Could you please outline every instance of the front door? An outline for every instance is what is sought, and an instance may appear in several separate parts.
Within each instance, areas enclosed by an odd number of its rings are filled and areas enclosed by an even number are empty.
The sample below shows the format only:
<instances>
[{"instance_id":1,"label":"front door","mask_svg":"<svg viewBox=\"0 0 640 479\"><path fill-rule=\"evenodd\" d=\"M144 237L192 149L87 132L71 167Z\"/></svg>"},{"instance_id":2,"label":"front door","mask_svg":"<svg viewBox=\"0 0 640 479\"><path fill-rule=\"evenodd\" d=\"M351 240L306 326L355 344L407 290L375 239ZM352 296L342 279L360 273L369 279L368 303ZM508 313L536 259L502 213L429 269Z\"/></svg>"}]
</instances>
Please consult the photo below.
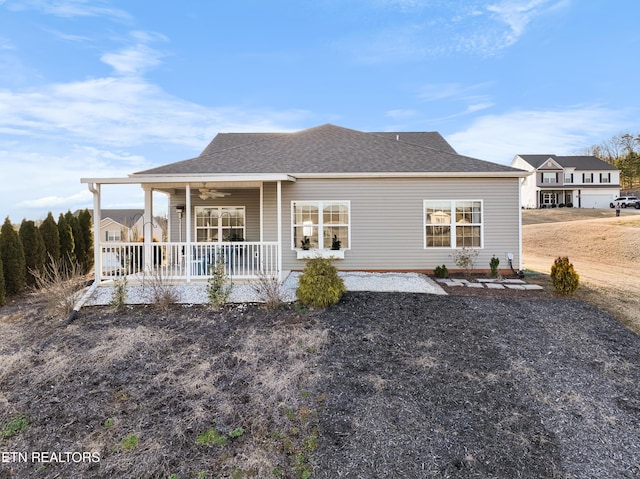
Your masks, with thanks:
<instances>
[{"instance_id":1,"label":"front door","mask_svg":"<svg viewBox=\"0 0 640 479\"><path fill-rule=\"evenodd\" d=\"M197 242L245 241L245 207L214 207L206 206L204 207L196 207L195 211L196 215L195 234Z\"/></svg>"}]
</instances>

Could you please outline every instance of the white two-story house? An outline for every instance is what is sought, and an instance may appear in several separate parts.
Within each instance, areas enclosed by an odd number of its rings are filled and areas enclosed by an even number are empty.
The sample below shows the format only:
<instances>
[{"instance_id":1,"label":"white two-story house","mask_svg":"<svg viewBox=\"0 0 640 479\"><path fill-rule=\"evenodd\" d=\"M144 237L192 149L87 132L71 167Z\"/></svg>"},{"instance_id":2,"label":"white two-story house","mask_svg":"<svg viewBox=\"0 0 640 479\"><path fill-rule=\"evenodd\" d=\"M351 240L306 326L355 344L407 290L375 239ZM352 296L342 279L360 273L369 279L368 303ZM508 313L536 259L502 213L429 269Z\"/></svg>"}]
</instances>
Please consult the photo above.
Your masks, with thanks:
<instances>
[{"instance_id":1,"label":"white two-story house","mask_svg":"<svg viewBox=\"0 0 640 479\"><path fill-rule=\"evenodd\" d=\"M561 156L545 154L546 155L516 155L511 163L512 167L529 171L533 173L521 181L521 206L525 208L557 207L562 206L584 208L608 208L613 199L620 195L620 173L618 169L594 156Z\"/></svg>"}]
</instances>

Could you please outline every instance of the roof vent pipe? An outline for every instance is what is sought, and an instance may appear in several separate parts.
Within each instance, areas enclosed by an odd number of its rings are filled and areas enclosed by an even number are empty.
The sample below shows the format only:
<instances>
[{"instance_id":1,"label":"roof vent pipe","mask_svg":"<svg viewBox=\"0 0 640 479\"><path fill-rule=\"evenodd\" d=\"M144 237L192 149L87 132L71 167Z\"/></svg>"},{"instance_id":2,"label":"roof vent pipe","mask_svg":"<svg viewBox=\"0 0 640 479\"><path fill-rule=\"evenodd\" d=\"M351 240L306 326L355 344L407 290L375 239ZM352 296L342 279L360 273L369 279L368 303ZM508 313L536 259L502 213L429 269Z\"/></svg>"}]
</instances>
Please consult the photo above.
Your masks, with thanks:
<instances>
[{"instance_id":1,"label":"roof vent pipe","mask_svg":"<svg viewBox=\"0 0 640 479\"><path fill-rule=\"evenodd\" d=\"M396 141L399 141L399 134L397 134L396 137Z\"/></svg>"}]
</instances>

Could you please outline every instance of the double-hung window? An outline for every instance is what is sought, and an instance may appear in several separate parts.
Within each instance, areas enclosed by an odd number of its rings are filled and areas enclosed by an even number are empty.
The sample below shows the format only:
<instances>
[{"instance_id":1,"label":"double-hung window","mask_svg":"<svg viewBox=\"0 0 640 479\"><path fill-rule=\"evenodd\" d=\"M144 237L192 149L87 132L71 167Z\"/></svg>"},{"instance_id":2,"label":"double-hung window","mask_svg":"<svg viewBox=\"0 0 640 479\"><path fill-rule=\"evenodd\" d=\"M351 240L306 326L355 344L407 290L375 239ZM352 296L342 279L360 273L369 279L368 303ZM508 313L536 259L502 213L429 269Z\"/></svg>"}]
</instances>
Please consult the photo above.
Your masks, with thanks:
<instances>
[{"instance_id":1,"label":"double-hung window","mask_svg":"<svg viewBox=\"0 0 640 479\"><path fill-rule=\"evenodd\" d=\"M424 214L425 248L458 248L467 247L478 248L482 247L483 230L482 211L482 200L424 200Z\"/></svg>"},{"instance_id":2,"label":"double-hung window","mask_svg":"<svg viewBox=\"0 0 640 479\"><path fill-rule=\"evenodd\" d=\"M350 201L325 200L321 201L292 201L292 249L330 249L334 246L340 245L340 249L348 249L350 245Z\"/></svg>"},{"instance_id":3,"label":"double-hung window","mask_svg":"<svg viewBox=\"0 0 640 479\"><path fill-rule=\"evenodd\" d=\"M117 230L119 231L106 231L106 241L109 242L117 242L121 241L121 231Z\"/></svg>"}]
</instances>

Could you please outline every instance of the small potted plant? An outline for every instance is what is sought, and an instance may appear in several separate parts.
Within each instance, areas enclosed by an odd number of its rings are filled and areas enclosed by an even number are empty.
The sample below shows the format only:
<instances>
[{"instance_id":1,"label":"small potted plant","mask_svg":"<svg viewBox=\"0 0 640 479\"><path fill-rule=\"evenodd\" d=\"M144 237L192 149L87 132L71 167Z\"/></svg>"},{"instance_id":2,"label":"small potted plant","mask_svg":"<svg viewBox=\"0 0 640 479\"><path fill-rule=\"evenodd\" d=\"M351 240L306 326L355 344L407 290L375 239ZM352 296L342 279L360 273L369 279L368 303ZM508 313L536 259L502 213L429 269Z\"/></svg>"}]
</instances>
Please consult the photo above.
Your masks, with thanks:
<instances>
[{"instance_id":1,"label":"small potted plant","mask_svg":"<svg viewBox=\"0 0 640 479\"><path fill-rule=\"evenodd\" d=\"M341 246L341 242L342 241L338 240L337 235L334 235L332 241L331 250L340 250Z\"/></svg>"},{"instance_id":2,"label":"small potted plant","mask_svg":"<svg viewBox=\"0 0 640 479\"><path fill-rule=\"evenodd\" d=\"M301 246L303 250L309 250L310 248L310 240L306 235L301 242Z\"/></svg>"}]
</instances>

